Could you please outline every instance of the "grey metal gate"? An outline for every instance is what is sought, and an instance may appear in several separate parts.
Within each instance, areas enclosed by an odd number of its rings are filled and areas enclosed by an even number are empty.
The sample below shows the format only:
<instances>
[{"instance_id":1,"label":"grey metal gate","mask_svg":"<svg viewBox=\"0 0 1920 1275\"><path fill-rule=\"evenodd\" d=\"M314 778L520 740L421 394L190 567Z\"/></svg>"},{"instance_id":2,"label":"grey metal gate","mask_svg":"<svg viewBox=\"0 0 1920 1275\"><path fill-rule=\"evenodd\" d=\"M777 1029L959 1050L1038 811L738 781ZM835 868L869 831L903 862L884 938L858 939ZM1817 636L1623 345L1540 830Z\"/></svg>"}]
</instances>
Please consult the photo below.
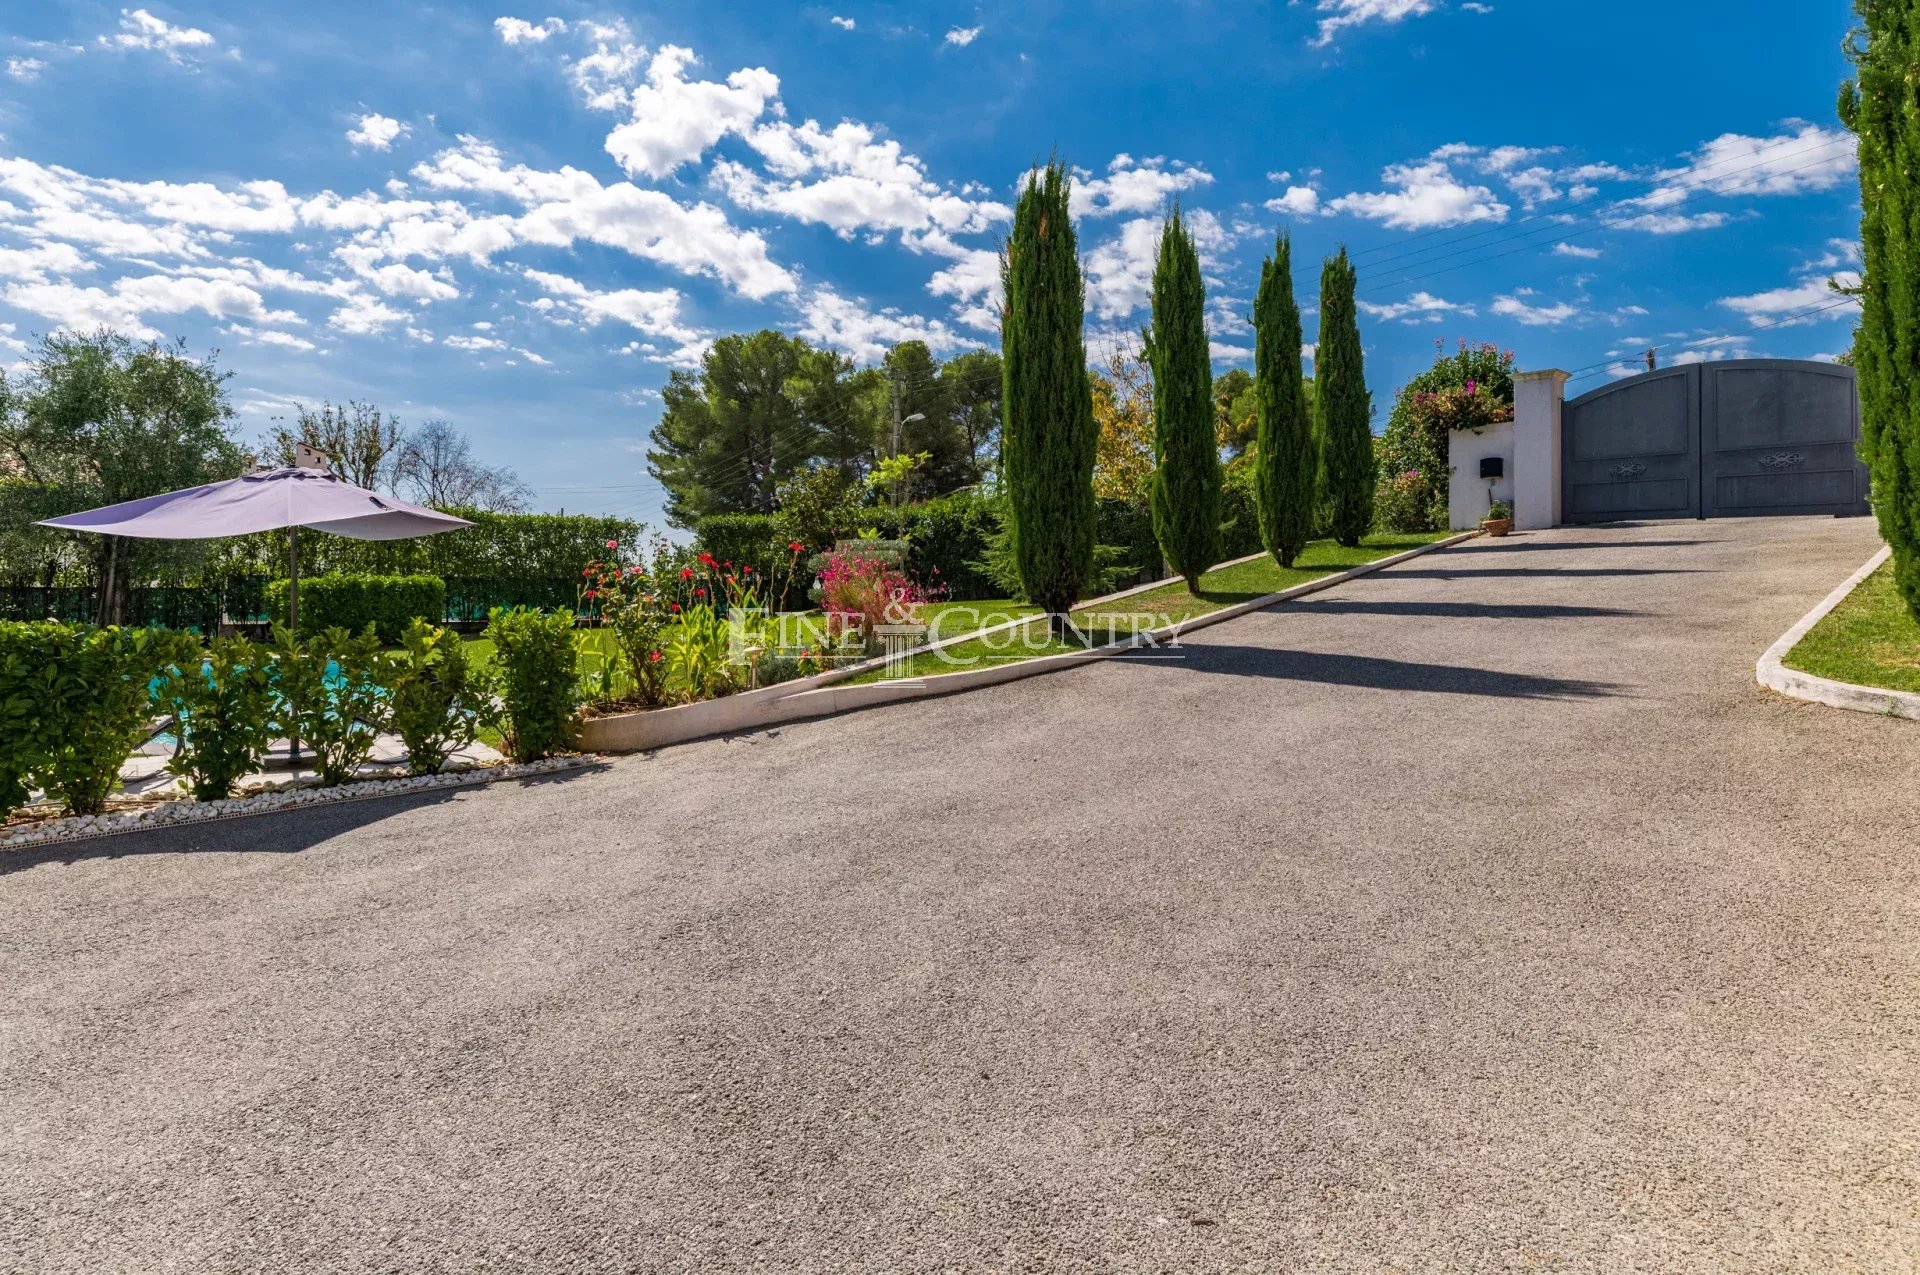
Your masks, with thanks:
<instances>
[{"instance_id":1,"label":"grey metal gate","mask_svg":"<svg viewBox=\"0 0 1920 1275\"><path fill-rule=\"evenodd\" d=\"M1741 360L1670 368L1609 385L1565 404L1563 420L1563 518L1570 523L1666 518L1803 514L1866 514L1867 470L1858 458L1859 410L1853 369L1822 363L1780 360Z\"/></svg>"}]
</instances>

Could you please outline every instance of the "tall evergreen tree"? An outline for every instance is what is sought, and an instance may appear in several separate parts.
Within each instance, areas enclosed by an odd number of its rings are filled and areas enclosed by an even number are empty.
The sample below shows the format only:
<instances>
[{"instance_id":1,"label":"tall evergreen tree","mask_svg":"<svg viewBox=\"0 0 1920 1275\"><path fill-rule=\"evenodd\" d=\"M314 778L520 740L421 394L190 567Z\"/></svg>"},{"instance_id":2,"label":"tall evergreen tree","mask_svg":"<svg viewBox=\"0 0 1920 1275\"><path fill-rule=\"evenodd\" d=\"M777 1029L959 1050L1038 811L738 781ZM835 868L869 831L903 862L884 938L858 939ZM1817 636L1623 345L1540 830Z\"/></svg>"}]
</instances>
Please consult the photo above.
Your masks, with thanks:
<instances>
[{"instance_id":1,"label":"tall evergreen tree","mask_svg":"<svg viewBox=\"0 0 1920 1275\"><path fill-rule=\"evenodd\" d=\"M1371 526L1376 472L1369 397L1364 378L1364 359L1355 303L1356 273L1344 248L1323 267L1321 290L1321 332L1316 354L1316 425L1324 452L1325 495L1331 536L1343 547L1356 547Z\"/></svg>"},{"instance_id":2,"label":"tall evergreen tree","mask_svg":"<svg viewBox=\"0 0 1920 1275\"><path fill-rule=\"evenodd\" d=\"M1319 458L1301 364L1302 337L1301 320L1292 282L1290 237L1279 238L1274 255L1265 261L1254 306L1257 432L1255 491L1262 543L1281 566L1290 568L1312 535L1318 492Z\"/></svg>"},{"instance_id":3,"label":"tall evergreen tree","mask_svg":"<svg viewBox=\"0 0 1920 1275\"><path fill-rule=\"evenodd\" d=\"M1215 564L1219 540L1221 478L1212 391L1210 352L1204 323L1205 292L1195 244L1176 206L1163 225L1152 289L1148 358L1153 370L1155 411L1154 430L1156 466L1150 487L1151 516L1156 539L1170 567L1196 589L1201 575Z\"/></svg>"},{"instance_id":4,"label":"tall evergreen tree","mask_svg":"<svg viewBox=\"0 0 1920 1275\"><path fill-rule=\"evenodd\" d=\"M1841 91L1840 118L1857 136L1863 212L1861 236L1864 256L1862 318L1854 346L1862 412L1862 454L1871 471L1873 500L1883 538L1893 550L1895 586L1913 615L1920 619L1920 103L1913 86L1913 67L1920 58L1920 4L1914 0L1854 0L1864 27L1849 42L1848 53L1856 68L1856 78Z\"/></svg>"},{"instance_id":5,"label":"tall evergreen tree","mask_svg":"<svg viewBox=\"0 0 1920 1275\"><path fill-rule=\"evenodd\" d=\"M1031 174L1016 206L1013 227L1003 255L1003 449L1009 496L1011 548L1027 598L1055 617L1058 632L1091 575L1094 558L1096 508L1092 485L1097 434L1088 384L1084 331L1084 288L1069 207L1070 179L1065 165L1056 160Z\"/></svg>"}]
</instances>

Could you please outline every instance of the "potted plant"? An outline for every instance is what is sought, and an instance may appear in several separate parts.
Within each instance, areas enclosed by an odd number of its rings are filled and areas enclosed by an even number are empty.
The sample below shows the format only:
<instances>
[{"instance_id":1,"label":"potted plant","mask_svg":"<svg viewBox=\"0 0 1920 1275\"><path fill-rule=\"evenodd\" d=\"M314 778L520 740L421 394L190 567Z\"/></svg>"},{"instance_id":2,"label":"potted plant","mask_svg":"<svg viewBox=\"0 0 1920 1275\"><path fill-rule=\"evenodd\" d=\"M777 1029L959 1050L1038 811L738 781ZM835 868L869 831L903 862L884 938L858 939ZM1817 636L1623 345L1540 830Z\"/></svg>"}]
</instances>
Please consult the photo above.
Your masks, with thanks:
<instances>
[{"instance_id":1,"label":"potted plant","mask_svg":"<svg viewBox=\"0 0 1920 1275\"><path fill-rule=\"evenodd\" d=\"M1495 500L1491 503L1488 515L1480 524L1482 530L1491 537L1506 537L1512 529L1512 512L1510 507L1505 501Z\"/></svg>"}]
</instances>

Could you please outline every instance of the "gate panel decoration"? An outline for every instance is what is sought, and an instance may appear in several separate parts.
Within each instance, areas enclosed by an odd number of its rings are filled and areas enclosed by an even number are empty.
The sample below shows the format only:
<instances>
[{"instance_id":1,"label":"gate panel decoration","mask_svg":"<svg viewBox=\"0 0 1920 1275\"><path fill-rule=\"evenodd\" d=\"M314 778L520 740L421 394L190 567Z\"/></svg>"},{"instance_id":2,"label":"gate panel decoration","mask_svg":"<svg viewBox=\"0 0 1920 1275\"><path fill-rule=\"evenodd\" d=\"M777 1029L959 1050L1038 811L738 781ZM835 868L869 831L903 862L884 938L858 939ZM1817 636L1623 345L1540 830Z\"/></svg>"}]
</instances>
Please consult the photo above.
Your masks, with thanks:
<instances>
[{"instance_id":1,"label":"gate panel decoration","mask_svg":"<svg viewBox=\"0 0 1920 1275\"><path fill-rule=\"evenodd\" d=\"M1572 523L1666 518L1802 514L1849 515L1867 513L1867 470L1858 457L1859 413L1854 371L1831 364L1781 360L1742 360L1670 368L1610 385L1566 403L1563 420L1563 519Z\"/></svg>"}]
</instances>

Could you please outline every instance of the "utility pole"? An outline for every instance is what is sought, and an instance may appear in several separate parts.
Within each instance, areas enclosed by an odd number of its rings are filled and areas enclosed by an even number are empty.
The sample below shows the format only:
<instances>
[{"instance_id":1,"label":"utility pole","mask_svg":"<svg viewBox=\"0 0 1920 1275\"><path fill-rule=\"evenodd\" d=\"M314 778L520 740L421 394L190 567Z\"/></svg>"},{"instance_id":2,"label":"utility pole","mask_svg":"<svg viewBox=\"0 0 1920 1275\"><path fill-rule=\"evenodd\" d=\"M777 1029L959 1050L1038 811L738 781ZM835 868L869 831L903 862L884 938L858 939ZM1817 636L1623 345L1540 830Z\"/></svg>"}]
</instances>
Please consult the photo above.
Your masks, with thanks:
<instances>
[{"instance_id":1,"label":"utility pole","mask_svg":"<svg viewBox=\"0 0 1920 1275\"><path fill-rule=\"evenodd\" d=\"M1657 348L1649 347L1645 354L1645 359L1648 371L1652 372L1657 370Z\"/></svg>"},{"instance_id":2,"label":"utility pole","mask_svg":"<svg viewBox=\"0 0 1920 1275\"><path fill-rule=\"evenodd\" d=\"M903 418L901 412L901 387L898 373L889 368L889 377L891 392L891 411L892 423L890 459L897 460L901 453L903 424L925 420L924 414L916 413ZM891 491L892 504L897 508L901 504L902 492L902 477L896 472Z\"/></svg>"}]
</instances>

